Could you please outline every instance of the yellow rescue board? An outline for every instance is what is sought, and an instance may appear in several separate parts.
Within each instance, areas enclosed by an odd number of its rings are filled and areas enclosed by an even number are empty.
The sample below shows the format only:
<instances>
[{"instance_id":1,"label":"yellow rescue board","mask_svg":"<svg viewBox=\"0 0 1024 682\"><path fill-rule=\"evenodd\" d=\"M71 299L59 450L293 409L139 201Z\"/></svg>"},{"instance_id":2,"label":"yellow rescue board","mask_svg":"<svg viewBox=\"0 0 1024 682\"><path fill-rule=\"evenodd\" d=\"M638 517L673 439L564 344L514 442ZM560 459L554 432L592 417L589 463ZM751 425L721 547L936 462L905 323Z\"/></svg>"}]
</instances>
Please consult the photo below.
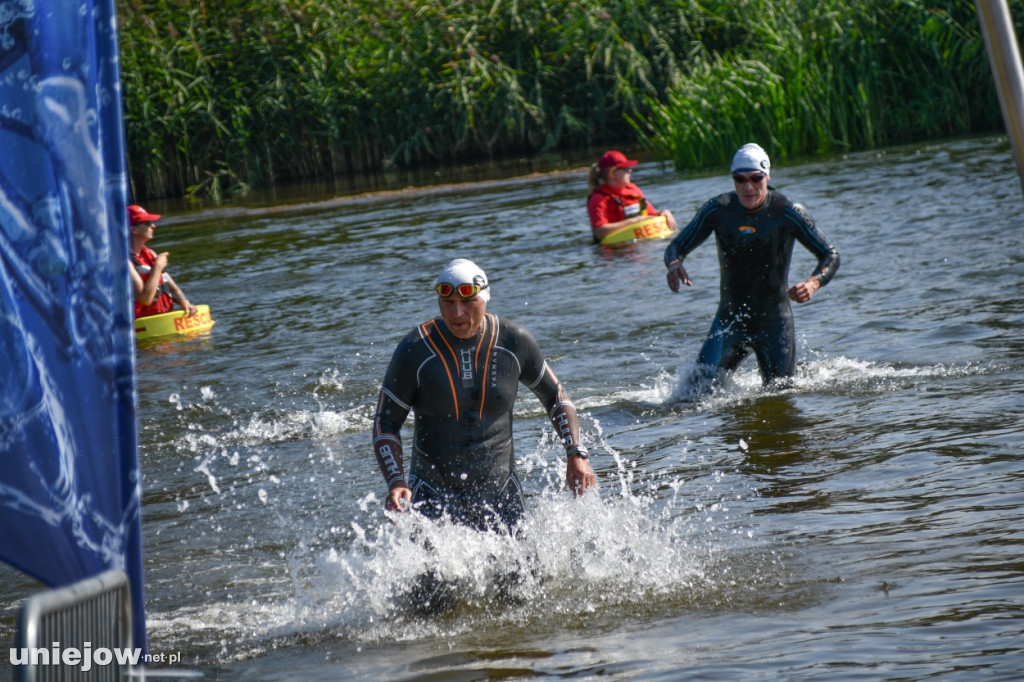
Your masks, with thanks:
<instances>
[{"instance_id":1,"label":"yellow rescue board","mask_svg":"<svg viewBox=\"0 0 1024 682\"><path fill-rule=\"evenodd\" d=\"M186 335L211 329L215 323L210 314L209 305L198 305L196 314L188 318L183 310L179 310L135 319L134 323L137 340L178 335Z\"/></svg>"},{"instance_id":2,"label":"yellow rescue board","mask_svg":"<svg viewBox=\"0 0 1024 682\"><path fill-rule=\"evenodd\" d=\"M623 227L605 236L599 243L609 245L619 244L641 240L656 240L666 238L672 235L673 231L668 226L666 218L662 216L652 216Z\"/></svg>"}]
</instances>

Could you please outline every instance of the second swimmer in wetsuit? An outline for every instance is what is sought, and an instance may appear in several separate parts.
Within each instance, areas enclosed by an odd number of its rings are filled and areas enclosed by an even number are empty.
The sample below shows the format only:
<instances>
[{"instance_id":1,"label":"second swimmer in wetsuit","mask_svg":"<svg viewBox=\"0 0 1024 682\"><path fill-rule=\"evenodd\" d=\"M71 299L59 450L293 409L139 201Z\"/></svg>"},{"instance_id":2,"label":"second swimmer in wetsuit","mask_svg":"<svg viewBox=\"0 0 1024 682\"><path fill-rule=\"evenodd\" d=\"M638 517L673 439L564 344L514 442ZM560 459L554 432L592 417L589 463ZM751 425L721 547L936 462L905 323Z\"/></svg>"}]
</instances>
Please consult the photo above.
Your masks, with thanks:
<instances>
[{"instance_id":1,"label":"second swimmer in wetsuit","mask_svg":"<svg viewBox=\"0 0 1024 682\"><path fill-rule=\"evenodd\" d=\"M380 392L373 427L373 449L389 489L386 508L403 512L408 505L433 519L445 514L463 523L482 529L514 529L524 513L523 495L515 469L512 430L513 406L521 382L539 398L565 447L567 458L566 485L577 494L596 483L586 450L580 440L577 413L528 330L485 311L491 292L485 273L471 261L456 258L446 266L435 282L441 316L421 324L399 343L388 366ZM406 479L400 429L410 411L415 413L411 463Z\"/></svg>"},{"instance_id":2,"label":"second swimmer in wetsuit","mask_svg":"<svg viewBox=\"0 0 1024 682\"><path fill-rule=\"evenodd\" d=\"M816 290L831 280L839 266L839 254L803 208L769 186L770 160L762 147L752 143L740 148L734 156L732 170L735 191L719 195L706 202L666 248L667 282L673 292L679 292L680 283L690 286L691 282L682 264L683 259L711 235L715 234L720 266L720 301L716 316L698 357L699 364L728 372L736 369L751 351L755 354L764 384L793 377L795 367L795 336L790 301L805 302L810 300ZM814 272L808 279L788 288L788 274L793 247L797 241L819 258Z\"/></svg>"}]
</instances>

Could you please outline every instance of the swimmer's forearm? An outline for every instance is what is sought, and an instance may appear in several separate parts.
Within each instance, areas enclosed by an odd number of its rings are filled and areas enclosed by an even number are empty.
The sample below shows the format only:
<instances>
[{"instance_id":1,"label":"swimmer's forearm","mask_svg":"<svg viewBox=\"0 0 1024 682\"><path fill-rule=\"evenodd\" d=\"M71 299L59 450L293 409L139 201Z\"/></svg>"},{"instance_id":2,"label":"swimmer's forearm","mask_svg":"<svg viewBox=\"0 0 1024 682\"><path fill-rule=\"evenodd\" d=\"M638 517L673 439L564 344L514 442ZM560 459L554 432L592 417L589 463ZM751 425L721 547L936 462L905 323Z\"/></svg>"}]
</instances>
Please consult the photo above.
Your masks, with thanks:
<instances>
[{"instance_id":1,"label":"swimmer's forearm","mask_svg":"<svg viewBox=\"0 0 1024 682\"><path fill-rule=\"evenodd\" d=\"M400 485L406 485L403 460L403 450L401 440L392 434L381 434L374 439L373 446L376 458L389 490Z\"/></svg>"},{"instance_id":2,"label":"swimmer's forearm","mask_svg":"<svg viewBox=\"0 0 1024 682\"><path fill-rule=\"evenodd\" d=\"M588 453L581 440L579 426L578 414L573 403L567 400L563 400L555 405L550 414L550 420L561 440L568 456L576 455L584 459L588 457Z\"/></svg>"}]
</instances>

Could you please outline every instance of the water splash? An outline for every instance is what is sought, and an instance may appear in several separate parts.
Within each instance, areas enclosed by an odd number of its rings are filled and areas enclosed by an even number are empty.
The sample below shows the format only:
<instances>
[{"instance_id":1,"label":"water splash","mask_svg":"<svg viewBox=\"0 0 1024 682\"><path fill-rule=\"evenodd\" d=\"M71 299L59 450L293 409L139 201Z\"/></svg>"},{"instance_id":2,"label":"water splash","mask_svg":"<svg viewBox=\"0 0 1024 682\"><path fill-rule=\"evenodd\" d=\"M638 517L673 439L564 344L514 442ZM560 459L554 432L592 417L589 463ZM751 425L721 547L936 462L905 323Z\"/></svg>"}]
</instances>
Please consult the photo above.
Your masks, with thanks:
<instances>
[{"instance_id":1,"label":"water splash","mask_svg":"<svg viewBox=\"0 0 1024 682\"><path fill-rule=\"evenodd\" d=\"M207 599L204 605L151 614L150 627L161 640L186 639L193 650L206 648L221 661L253 657L283 641L339 638L358 643L423 639L490 628L519 627L660 613L710 602L726 602L738 594L734 572L738 561L758 564L741 571L751 590L770 573L749 549L756 535L732 516L734 504L756 494L746 488L738 497L728 474L721 476L695 490L680 480L644 487L637 495L625 460L617 456L620 485L573 498L564 488L564 459L544 458L545 448L557 446L546 437L526 458L535 464L529 482L542 490L528 497L528 515L516 538L506 533L482 532L449 522L431 522L416 514L383 513L378 495L369 492L356 501L361 513L348 517L343 526L324 529L316 519L298 520L282 511L279 521L285 533L299 531L298 542L283 549L287 584L269 575L245 588L251 599ZM428 572L457 587L457 603L452 611L435 617L423 617L410 608L410 585ZM265 497L258 488L260 506L274 512L275 500L287 491ZM590 425L591 439L602 439ZM598 442L597 447L614 451L607 443Z\"/></svg>"},{"instance_id":2,"label":"water splash","mask_svg":"<svg viewBox=\"0 0 1024 682\"><path fill-rule=\"evenodd\" d=\"M658 376L653 386L632 396L647 402L665 404L688 404L699 410L706 410L771 393L806 393L823 390L842 391L861 389L871 392L889 392L912 388L920 381L937 377L952 377L986 374L989 370L977 363L906 366L853 359L842 356L832 357L819 353L812 353L812 359L798 363L791 385L784 388L764 387L754 361L750 359L736 371L714 383L705 368L692 361L682 363L674 374L664 373Z\"/></svg>"},{"instance_id":3,"label":"water splash","mask_svg":"<svg viewBox=\"0 0 1024 682\"><path fill-rule=\"evenodd\" d=\"M708 529L725 509L687 505L676 491L666 500L628 496L603 499L595 490L574 501L558 491L531 499L531 511L517 538L502 533L482 532L448 522L431 522L414 514L396 514L370 528L353 522L350 543L306 557L298 554L293 562L294 608L289 621L277 623L276 633L329 629L333 635L364 641L417 638L462 632L490 623L582 618L600 609L643 610L650 604L685 604L719 588L717 567L730 545ZM452 612L436 618L420 618L409 610L410 586L424 573L432 573L458 587L458 604ZM518 577L510 594L502 578L511 572Z\"/></svg>"}]
</instances>

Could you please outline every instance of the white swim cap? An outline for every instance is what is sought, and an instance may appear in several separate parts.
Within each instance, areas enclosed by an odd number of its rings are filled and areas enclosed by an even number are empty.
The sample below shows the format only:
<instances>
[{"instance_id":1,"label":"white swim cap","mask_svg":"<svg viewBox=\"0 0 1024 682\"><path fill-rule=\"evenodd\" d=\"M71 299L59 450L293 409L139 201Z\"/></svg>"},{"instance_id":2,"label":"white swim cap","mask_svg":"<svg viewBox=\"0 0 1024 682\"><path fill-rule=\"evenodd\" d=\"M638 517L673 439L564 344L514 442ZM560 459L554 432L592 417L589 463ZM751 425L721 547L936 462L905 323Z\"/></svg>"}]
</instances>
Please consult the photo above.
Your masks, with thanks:
<instances>
[{"instance_id":1,"label":"white swim cap","mask_svg":"<svg viewBox=\"0 0 1024 682\"><path fill-rule=\"evenodd\" d=\"M483 270L472 261L462 258L458 258L449 262L438 276L435 284L447 283L456 286L463 284L474 284L481 287L481 291L477 295L485 301L490 301L490 289L487 277Z\"/></svg>"},{"instance_id":2,"label":"white swim cap","mask_svg":"<svg viewBox=\"0 0 1024 682\"><path fill-rule=\"evenodd\" d=\"M768 156L764 149L755 143L749 143L744 145L737 151L732 160L731 169L731 173L742 172L747 172L760 171L770 176L770 161Z\"/></svg>"}]
</instances>

